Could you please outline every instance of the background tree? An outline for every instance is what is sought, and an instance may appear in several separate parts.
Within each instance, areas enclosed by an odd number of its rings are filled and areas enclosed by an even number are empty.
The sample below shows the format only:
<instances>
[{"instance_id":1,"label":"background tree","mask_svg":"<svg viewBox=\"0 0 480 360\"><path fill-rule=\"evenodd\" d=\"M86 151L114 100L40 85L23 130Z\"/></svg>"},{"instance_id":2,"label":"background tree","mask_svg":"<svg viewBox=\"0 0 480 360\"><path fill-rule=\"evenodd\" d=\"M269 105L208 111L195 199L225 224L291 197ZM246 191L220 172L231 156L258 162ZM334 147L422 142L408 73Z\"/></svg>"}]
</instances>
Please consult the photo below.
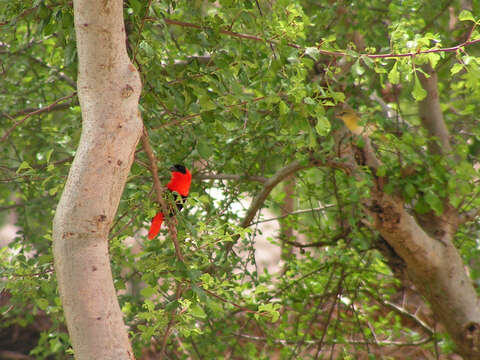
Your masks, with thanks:
<instances>
[{"instance_id":1,"label":"background tree","mask_svg":"<svg viewBox=\"0 0 480 360\"><path fill-rule=\"evenodd\" d=\"M131 0L124 5L129 54L140 73L145 88L139 104L164 183L171 163L184 163L194 171L195 179L186 209L178 219L177 234L184 261L180 261L169 234L149 242L142 236L145 223L158 210L150 173L152 154L139 148L108 238L114 281L136 356L147 358L163 352L170 358L208 358L226 356L245 358L361 358L374 355L401 358L446 358L455 352L472 359L478 357L479 310L477 305L478 261L478 124L477 117L479 60L476 4L456 0L430 4L420 1L311 2L305 1L247 2L143 2ZM51 220L80 135L80 112L74 92L77 68L71 4L55 2L9 2L2 12L1 52L2 60L2 96L1 173L2 210L14 210L21 232L1 253L6 302L1 308L4 327L24 326L44 320L40 337L28 351L35 357L63 356L69 345L55 283L51 254ZM271 242L285 249L282 273L258 272L254 252L263 224L276 215L264 215L266 207L278 215L284 235L269 234ZM365 132L358 135L349 132L336 115L353 107ZM294 181L294 209L285 190L279 183L291 177Z\"/></svg>"}]
</instances>

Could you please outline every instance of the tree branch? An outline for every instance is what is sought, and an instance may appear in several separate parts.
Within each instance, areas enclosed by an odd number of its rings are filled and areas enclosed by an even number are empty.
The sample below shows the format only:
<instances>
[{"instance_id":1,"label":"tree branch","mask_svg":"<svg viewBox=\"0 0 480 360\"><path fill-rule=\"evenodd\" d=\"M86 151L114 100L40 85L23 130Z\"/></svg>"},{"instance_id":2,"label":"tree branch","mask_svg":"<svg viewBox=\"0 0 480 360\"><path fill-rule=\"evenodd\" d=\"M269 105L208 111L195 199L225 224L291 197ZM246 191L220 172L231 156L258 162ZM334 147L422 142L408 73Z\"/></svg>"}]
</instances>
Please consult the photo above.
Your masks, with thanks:
<instances>
[{"instance_id":1,"label":"tree branch","mask_svg":"<svg viewBox=\"0 0 480 360\"><path fill-rule=\"evenodd\" d=\"M303 209L295 211L276 217L261 220L254 222L251 223L250 226L266 222L274 221L282 219L291 216L293 216L307 213L324 211L328 209L337 206L332 204L333 205L328 205L321 207L314 208L308 209Z\"/></svg>"},{"instance_id":2,"label":"tree branch","mask_svg":"<svg viewBox=\"0 0 480 360\"><path fill-rule=\"evenodd\" d=\"M39 110L35 108L27 108L20 110L13 114L14 115L10 115L4 114L4 115L12 119L20 116L28 114L37 110ZM58 111L68 109L71 105L72 107L72 103L60 103L53 106L52 105L48 112ZM78 104L78 101L74 103Z\"/></svg>"},{"instance_id":3,"label":"tree branch","mask_svg":"<svg viewBox=\"0 0 480 360\"><path fill-rule=\"evenodd\" d=\"M436 138L440 141L440 145L433 141L429 144L430 150L433 154L443 154L450 153L452 150L449 137L450 137L449 132L446 126L440 104L438 90L437 74L429 65L422 68L428 75L428 77L421 72L417 71L418 76L423 87L426 91L427 95L425 99L419 102L419 111L422 124L427 130L430 136Z\"/></svg>"},{"instance_id":4,"label":"tree branch","mask_svg":"<svg viewBox=\"0 0 480 360\"><path fill-rule=\"evenodd\" d=\"M365 289L361 290L385 307L397 313L403 317L413 321L425 331L430 338L434 335L434 330L426 323L415 315L411 313L404 308L397 305L387 300L383 299L379 296Z\"/></svg>"},{"instance_id":5,"label":"tree branch","mask_svg":"<svg viewBox=\"0 0 480 360\"><path fill-rule=\"evenodd\" d=\"M437 226L434 236L428 234L425 227L420 225L405 207L403 199L395 194L388 194L383 191L381 177L375 177L376 186L371 188L369 204L365 204L364 209L374 220L373 226L401 258L405 262L407 274L422 294L429 302L435 314L443 324L458 347L458 351L467 358L478 358L480 351L479 343L480 325L480 310L478 306L478 298L470 280L465 271L463 262L458 251L452 242L457 224L456 218L447 211L435 222ZM367 141L364 147L356 148L357 154L354 158L347 151L343 155L348 163L353 161L361 165L367 165L374 171L379 163L372 146ZM363 139L369 140L367 136Z\"/></svg>"},{"instance_id":6,"label":"tree branch","mask_svg":"<svg viewBox=\"0 0 480 360\"><path fill-rule=\"evenodd\" d=\"M254 181L262 183L264 183L268 180L266 177L253 175L246 175L226 174L222 173L216 174L202 174L198 173L193 175L193 178L199 180L237 180L235 181L243 180Z\"/></svg>"},{"instance_id":7,"label":"tree branch","mask_svg":"<svg viewBox=\"0 0 480 360\"><path fill-rule=\"evenodd\" d=\"M463 213L459 214L458 220L459 224L463 224L470 221L474 221L480 214L480 208L475 208L473 209L472 209Z\"/></svg>"},{"instance_id":8,"label":"tree branch","mask_svg":"<svg viewBox=\"0 0 480 360\"><path fill-rule=\"evenodd\" d=\"M67 96L58 99L51 104L45 107L41 108L29 113L23 118L15 123L11 128L7 130L0 140L0 143L4 141L8 138L8 137L15 129L17 127L23 123L30 117L44 112L48 112L56 105L60 102L71 98L77 95L77 92L73 92L73 93Z\"/></svg>"},{"instance_id":9,"label":"tree branch","mask_svg":"<svg viewBox=\"0 0 480 360\"><path fill-rule=\"evenodd\" d=\"M284 242L292 246L300 248L316 247L320 247L327 246L335 244L335 242L341 239L346 237L351 231L351 227L346 227L342 232L334 236L330 239L327 241L319 241L311 243L303 244L299 242L295 241L284 240Z\"/></svg>"},{"instance_id":10,"label":"tree branch","mask_svg":"<svg viewBox=\"0 0 480 360\"><path fill-rule=\"evenodd\" d=\"M307 165L303 165L298 161L293 161L293 162L284 167L279 170L271 177L265 182L263 188L252 201L248 210L244 218L239 226L245 228L249 226L257 212L263 204L266 199L275 186L290 175L300 170L310 167L314 166L313 162Z\"/></svg>"},{"instance_id":11,"label":"tree branch","mask_svg":"<svg viewBox=\"0 0 480 360\"><path fill-rule=\"evenodd\" d=\"M29 56L30 59L43 66L55 73L59 78L63 80L67 83L74 89L76 89L76 82L60 70L50 65L39 58L38 58L34 56Z\"/></svg>"},{"instance_id":12,"label":"tree branch","mask_svg":"<svg viewBox=\"0 0 480 360\"><path fill-rule=\"evenodd\" d=\"M356 55L359 57L378 58L387 58L414 57L420 54L451 52L455 52L460 49L480 42L480 39L470 40L470 36L468 36L467 40L453 47L428 49L429 50L421 50L416 52L402 53L372 54L365 53ZM265 39L258 36L230 31L231 30L220 29L218 33L234 37L267 43L273 46L279 42L271 39ZM164 18L165 23L168 25L173 25L198 29L203 29L202 26L195 24L172 19ZM321 49L317 46L319 53L324 55L337 57L352 56L346 52L338 51L332 51ZM297 44L289 42L286 45L293 48L305 51L305 48ZM158 19L150 19L149 20L155 21Z\"/></svg>"},{"instance_id":13,"label":"tree branch","mask_svg":"<svg viewBox=\"0 0 480 360\"><path fill-rule=\"evenodd\" d=\"M354 345L365 345L388 346L418 346L423 345L432 341L431 337L426 338L421 340L409 342L393 341L380 341L370 342L363 340L348 340L348 339L340 341L341 340L334 340L322 341L322 339L304 340L295 340L273 339L268 338L264 337L260 337L247 334L235 333L233 335L242 337L250 340L266 342L271 342L283 345L300 344L298 343L313 345L317 344L321 342L327 345L343 345L347 344Z\"/></svg>"},{"instance_id":14,"label":"tree branch","mask_svg":"<svg viewBox=\"0 0 480 360\"><path fill-rule=\"evenodd\" d=\"M175 221L173 220L174 218L169 216L169 212L167 203L164 198L165 187L161 185L158 174L157 160L150 145L148 133L146 128L144 126L142 136L142 143L146 154L149 159L150 163L150 169L153 179L153 183L157 201L160 205L166 221L169 231L171 237L174 244L176 255L179 261L184 261L184 259L179 242L178 241Z\"/></svg>"}]
</instances>

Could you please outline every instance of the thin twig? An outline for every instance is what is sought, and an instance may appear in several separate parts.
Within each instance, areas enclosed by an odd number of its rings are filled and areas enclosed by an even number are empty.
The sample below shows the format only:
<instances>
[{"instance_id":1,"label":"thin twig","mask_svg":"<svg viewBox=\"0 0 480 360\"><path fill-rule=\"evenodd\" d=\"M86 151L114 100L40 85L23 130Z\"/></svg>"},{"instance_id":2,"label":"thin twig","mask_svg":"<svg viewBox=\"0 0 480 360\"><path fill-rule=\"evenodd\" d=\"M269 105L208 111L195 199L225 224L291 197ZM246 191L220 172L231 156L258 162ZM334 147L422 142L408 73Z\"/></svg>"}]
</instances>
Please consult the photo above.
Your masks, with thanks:
<instances>
[{"instance_id":1,"label":"thin twig","mask_svg":"<svg viewBox=\"0 0 480 360\"><path fill-rule=\"evenodd\" d=\"M162 128L177 125L186 121L190 120L194 118L200 117L202 114L203 113L198 113L187 115L181 118L173 120L155 127L151 129L156 130ZM265 99L265 96L261 96L253 99L240 102L236 104L233 104L225 106L225 110L230 110L232 108L245 105L249 103L254 103L259 101Z\"/></svg>"},{"instance_id":2,"label":"thin twig","mask_svg":"<svg viewBox=\"0 0 480 360\"><path fill-rule=\"evenodd\" d=\"M226 174L220 173L218 174L195 174L194 173L193 178L199 180L244 180L260 182L261 183L265 183L268 179L268 178L261 176L250 175L246 175Z\"/></svg>"},{"instance_id":3,"label":"thin twig","mask_svg":"<svg viewBox=\"0 0 480 360\"><path fill-rule=\"evenodd\" d=\"M164 334L162 341L162 347L161 352L164 356L165 355L165 351L169 334L175 322L176 318L176 314L175 309L171 311L170 318L170 319ZM177 282L176 287L175 299L177 302L180 298L182 294L183 290L180 282Z\"/></svg>"},{"instance_id":4,"label":"thin twig","mask_svg":"<svg viewBox=\"0 0 480 360\"><path fill-rule=\"evenodd\" d=\"M279 220L287 217L292 216L308 213L324 211L328 209L337 206L335 205L325 205L327 206L308 209L303 209L295 211L276 217L261 220L254 222L251 223L250 226L255 225L261 223Z\"/></svg>"},{"instance_id":5,"label":"thin twig","mask_svg":"<svg viewBox=\"0 0 480 360\"><path fill-rule=\"evenodd\" d=\"M71 98L75 96L76 96L77 92L76 91L71 94L67 96L58 99L48 106L43 108L38 109L28 114L23 118L15 123L11 128L7 130L0 140L0 143L7 139L8 137L15 129L17 127L23 123L30 117L41 113L50 111L50 109L60 102Z\"/></svg>"},{"instance_id":6,"label":"thin twig","mask_svg":"<svg viewBox=\"0 0 480 360\"><path fill-rule=\"evenodd\" d=\"M446 52L455 52L460 49L480 42L480 39L470 40L470 36L468 36L467 40L453 47L431 49L405 53L368 54L368 53L357 54L358 57L367 57L372 59L379 58L389 58L414 57L423 54ZM252 40L260 42L265 42L269 44L277 44L277 41L269 39L265 39L258 36L234 32L228 30L220 29L219 33L230 36L240 38ZM165 23L169 25L173 25L198 29L202 29L202 26L195 24L172 19L164 18ZM319 53L324 55L337 57L352 56L351 54L341 51L335 51L320 49L317 47ZM305 51L305 48L297 44L289 42L287 46Z\"/></svg>"},{"instance_id":7,"label":"thin twig","mask_svg":"<svg viewBox=\"0 0 480 360\"><path fill-rule=\"evenodd\" d=\"M207 293L225 303L227 303L235 307L244 312L253 313L257 313L257 311L256 310L252 310L237 304L227 300L216 294L202 287L203 290Z\"/></svg>"},{"instance_id":8,"label":"thin twig","mask_svg":"<svg viewBox=\"0 0 480 360\"><path fill-rule=\"evenodd\" d=\"M345 344L356 345L363 345L392 346L416 346L423 345L427 343L432 341L432 337L428 337L418 341L407 342L395 341L387 341L367 342L363 340L353 340L355 339L347 340L336 340L336 339L324 341L325 344L330 345L334 344L339 345ZM260 337L247 334L235 333L232 335L241 337L255 341L270 342L277 344L288 345L296 344L302 341L302 343L312 345L318 344L321 340L320 339L306 340L293 340L273 339L264 337Z\"/></svg>"}]
</instances>

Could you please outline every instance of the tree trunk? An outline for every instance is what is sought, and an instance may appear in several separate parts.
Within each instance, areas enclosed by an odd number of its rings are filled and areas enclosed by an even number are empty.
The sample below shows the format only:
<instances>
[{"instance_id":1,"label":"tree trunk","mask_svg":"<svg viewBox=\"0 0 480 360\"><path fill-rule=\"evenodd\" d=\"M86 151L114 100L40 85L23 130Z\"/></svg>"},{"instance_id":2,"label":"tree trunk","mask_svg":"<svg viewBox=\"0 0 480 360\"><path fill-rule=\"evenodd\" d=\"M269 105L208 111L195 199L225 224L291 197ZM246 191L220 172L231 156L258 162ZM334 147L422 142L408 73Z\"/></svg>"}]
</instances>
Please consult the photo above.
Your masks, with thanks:
<instances>
[{"instance_id":1,"label":"tree trunk","mask_svg":"<svg viewBox=\"0 0 480 360\"><path fill-rule=\"evenodd\" d=\"M84 0L74 0L75 25L79 63L78 82L78 94L82 112L83 126L79 146L53 221L53 248L56 273L67 324L76 359L134 359L113 283L108 252L108 235L134 156L134 152L142 131L142 123L138 108L138 101L141 90L141 84L138 73L130 61L126 51L126 39L123 18L123 2L119 0L104 1Z\"/></svg>"}]
</instances>

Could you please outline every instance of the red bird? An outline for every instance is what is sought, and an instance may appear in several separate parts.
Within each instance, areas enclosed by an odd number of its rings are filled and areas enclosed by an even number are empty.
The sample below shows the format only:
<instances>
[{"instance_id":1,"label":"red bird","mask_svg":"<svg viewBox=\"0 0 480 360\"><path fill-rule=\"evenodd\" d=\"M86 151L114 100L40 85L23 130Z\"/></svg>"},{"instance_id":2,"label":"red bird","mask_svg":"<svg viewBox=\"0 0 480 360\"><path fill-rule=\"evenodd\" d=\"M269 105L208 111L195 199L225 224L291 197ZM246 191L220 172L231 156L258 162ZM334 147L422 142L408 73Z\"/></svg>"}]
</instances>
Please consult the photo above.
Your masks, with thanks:
<instances>
[{"instance_id":1,"label":"red bird","mask_svg":"<svg viewBox=\"0 0 480 360\"><path fill-rule=\"evenodd\" d=\"M172 172L170 181L167 185L168 190L174 194L176 201L177 210L181 210L183 208L183 204L189 193L191 182L192 176L190 172L185 166L176 164L169 169ZM164 215L162 212L158 212L152 220L148 235L148 239L152 239L156 237L159 232L164 219Z\"/></svg>"}]
</instances>

